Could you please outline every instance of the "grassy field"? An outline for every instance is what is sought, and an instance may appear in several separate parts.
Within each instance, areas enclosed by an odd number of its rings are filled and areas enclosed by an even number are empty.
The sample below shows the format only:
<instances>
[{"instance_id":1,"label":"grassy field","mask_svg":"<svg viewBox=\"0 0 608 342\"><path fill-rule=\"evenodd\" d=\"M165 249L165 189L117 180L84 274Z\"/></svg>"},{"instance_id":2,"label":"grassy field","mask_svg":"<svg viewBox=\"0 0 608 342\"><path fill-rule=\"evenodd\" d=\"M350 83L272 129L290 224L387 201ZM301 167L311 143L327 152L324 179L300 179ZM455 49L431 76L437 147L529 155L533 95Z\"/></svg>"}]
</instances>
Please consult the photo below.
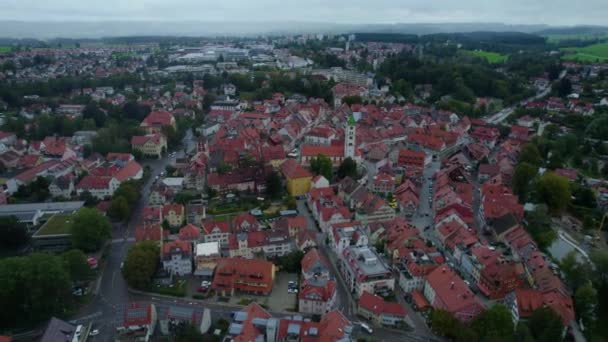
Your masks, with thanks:
<instances>
[{"instance_id":1,"label":"grassy field","mask_svg":"<svg viewBox=\"0 0 608 342\"><path fill-rule=\"evenodd\" d=\"M603 39L608 38L608 35L600 34L551 34L547 35L542 35L547 38L547 43L558 43L562 41L573 40L584 40L582 41L597 39Z\"/></svg>"},{"instance_id":2,"label":"grassy field","mask_svg":"<svg viewBox=\"0 0 608 342\"><path fill-rule=\"evenodd\" d=\"M479 57L485 59L490 63L495 64L503 63L504 62L508 59L508 55L504 55L499 53L486 51L476 50L475 51L469 50L463 50L464 53L471 56Z\"/></svg>"},{"instance_id":3,"label":"grassy field","mask_svg":"<svg viewBox=\"0 0 608 342\"><path fill-rule=\"evenodd\" d=\"M8 46L0 46L0 53L8 53L12 51L12 47Z\"/></svg>"},{"instance_id":4,"label":"grassy field","mask_svg":"<svg viewBox=\"0 0 608 342\"><path fill-rule=\"evenodd\" d=\"M562 48L561 50L566 52L570 52L572 53L563 56L562 58L566 60L574 60L584 62L594 62L598 60L601 62L605 62L608 61L608 43L601 43L584 47L568 48Z\"/></svg>"}]
</instances>

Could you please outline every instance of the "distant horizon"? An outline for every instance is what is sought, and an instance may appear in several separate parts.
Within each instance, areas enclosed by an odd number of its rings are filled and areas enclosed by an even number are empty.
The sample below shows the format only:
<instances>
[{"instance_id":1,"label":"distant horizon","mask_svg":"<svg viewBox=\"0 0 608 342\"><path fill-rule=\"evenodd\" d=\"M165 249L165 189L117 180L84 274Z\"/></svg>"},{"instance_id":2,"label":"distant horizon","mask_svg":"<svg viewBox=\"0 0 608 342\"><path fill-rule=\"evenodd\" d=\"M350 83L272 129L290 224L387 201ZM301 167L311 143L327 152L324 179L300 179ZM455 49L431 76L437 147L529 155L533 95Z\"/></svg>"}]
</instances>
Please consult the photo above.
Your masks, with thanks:
<instances>
[{"instance_id":1,"label":"distant horizon","mask_svg":"<svg viewBox=\"0 0 608 342\"><path fill-rule=\"evenodd\" d=\"M318 21L256 21L182 20L123 19L118 18L97 21L75 20L8 20L0 19L0 38L9 39L55 39L59 38L76 39L94 39L127 36L183 36L187 37L210 36L241 36L307 34L345 34L358 32L396 33L421 35L439 33L461 33L479 31L535 33L544 30L585 28L608 31L608 26L586 24L582 25L513 24L494 22L424 22L364 23L352 24Z\"/></svg>"}]
</instances>

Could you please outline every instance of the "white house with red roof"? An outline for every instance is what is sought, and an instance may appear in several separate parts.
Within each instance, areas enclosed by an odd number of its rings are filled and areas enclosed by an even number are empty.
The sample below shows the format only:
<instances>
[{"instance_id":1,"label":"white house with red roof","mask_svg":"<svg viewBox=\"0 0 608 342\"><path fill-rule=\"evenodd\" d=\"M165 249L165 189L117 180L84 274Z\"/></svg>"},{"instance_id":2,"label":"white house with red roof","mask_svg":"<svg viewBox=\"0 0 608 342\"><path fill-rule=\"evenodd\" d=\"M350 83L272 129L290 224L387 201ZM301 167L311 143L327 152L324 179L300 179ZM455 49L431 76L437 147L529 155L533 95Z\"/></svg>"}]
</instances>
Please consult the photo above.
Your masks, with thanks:
<instances>
[{"instance_id":1,"label":"white house with red roof","mask_svg":"<svg viewBox=\"0 0 608 342\"><path fill-rule=\"evenodd\" d=\"M169 273L176 276L184 276L192 273L193 251L192 243L188 241L177 240L175 241L166 242L162 244L162 260L163 268Z\"/></svg>"},{"instance_id":2,"label":"white house with red roof","mask_svg":"<svg viewBox=\"0 0 608 342\"><path fill-rule=\"evenodd\" d=\"M136 151L140 151L143 155L148 156L154 156L160 159L162 157L162 153L167 151L167 140L163 134L159 133L153 133L142 136L133 136L131 139L131 143L132 149Z\"/></svg>"},{"instance_id":3,"label":"white house with red roof","mask_svg":"<svg viewBox=\"0 0 608 342\"><path fill-rule=\"evenodd\" d=\"M457 319L463 322L470 322L485 310L483 306L478 300L463 280L450 268L446 264L437 268L426 277L426 281L423 292L425 297L433 308L445 310L451 314Z\"/></svg>"},{"instance_id":4,"label":"white house with red roof","mask_svg":"<svg viewBox=\"0 0 608 342\"><path fill-rule=\"evenodd\" d=\"M229 238L231 231L229 222L221 221L208 221L203 223L201 228L204 242L208 243L211 242L219 242L222 246L227 246L229 242Z\"/></svg>"},{"instance_id":5,"label":"white house with red roof","mask_svg":"<svg viewBox=\"0 0 608 342\"><path fill-rule=\"evenodd\" d=\"M333 309L336 303L337 293L337 288L335 280L330 280L320 277L314 277L303 281L298 294L298 311L302 313L320 315L326 314Z\"/></svg>"},{"instance_id":6,"label":"white house with red roof","mask_svg":"<svg viewBox=\"0 0 608 342\"><path fill-rule=\"evenodd\" d=\"M87 175L80 180L76 187L76 191L79 197L83 192L88 192L94 197L101 200L106 198L111 197L118 188L120 186L120 182L114 177L101 176Z\"/></svg>"},{"instance_id":7,"label":"white house with red roof","mask_svg":"<svg viewBox=\"0 0 608 342\"><path fill-rule=\"evenodd\" d=\"M407 312L403 306L397 302L390 302L386 301L381 297L365 291L360 297L358 303L358 309L357 313L361 316L373 322L374 325L384 327L400 327L406 324Z\"/></svg>"},{"instance_id":8,"label":"white house with red roof","mask_svg":"<svg viewBox=\"0 0 608 342\"><path fill-rule=\"evenodd\" d=\"M387 295L394 291L395 281L391 270L384 260L379 257L376 252L366 246L364 247L348 246L339 257L340 269L349 290L359 296L365 291L376 294Z\"/></svg>"}]
</instances>

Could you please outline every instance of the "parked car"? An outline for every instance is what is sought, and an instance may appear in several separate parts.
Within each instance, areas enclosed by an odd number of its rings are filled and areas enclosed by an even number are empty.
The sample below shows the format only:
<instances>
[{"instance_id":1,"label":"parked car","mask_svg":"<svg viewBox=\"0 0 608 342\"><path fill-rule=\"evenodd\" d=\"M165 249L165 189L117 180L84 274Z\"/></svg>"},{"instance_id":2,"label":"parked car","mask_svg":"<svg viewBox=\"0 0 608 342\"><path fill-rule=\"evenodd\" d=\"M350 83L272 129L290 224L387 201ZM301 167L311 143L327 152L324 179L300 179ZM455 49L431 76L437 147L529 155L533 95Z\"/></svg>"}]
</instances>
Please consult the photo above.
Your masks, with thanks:
<instances>
[{"instance_id":1,"label":"parked car","mask_svg":"<svg viewBox=\"0 0 608 342\"><path fill-rule=\"evenodd\" d=\"M89 334L89 336L95 336L99 334L99 330L97 329L92 330Z\"/></svg>"}]
</instances>

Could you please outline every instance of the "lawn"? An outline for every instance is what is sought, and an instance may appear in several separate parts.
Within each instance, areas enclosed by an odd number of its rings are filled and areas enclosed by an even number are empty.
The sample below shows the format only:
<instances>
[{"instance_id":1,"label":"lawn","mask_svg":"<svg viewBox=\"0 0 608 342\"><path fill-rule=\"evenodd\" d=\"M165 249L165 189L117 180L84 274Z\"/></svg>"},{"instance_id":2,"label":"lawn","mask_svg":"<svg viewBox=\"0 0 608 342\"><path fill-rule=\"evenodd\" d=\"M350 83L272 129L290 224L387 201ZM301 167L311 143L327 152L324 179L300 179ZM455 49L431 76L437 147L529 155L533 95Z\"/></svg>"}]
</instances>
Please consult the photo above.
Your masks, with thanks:
<instances>
[{"instance_id":1,"label":"lawn","mask_svg":"<svg viewBox=\"0 0 608 342\"><path fill-rule=\"evenodd\" d=\"M12 47L8 46L0 46L0 53L8 53L12 51Z\"/></svg>"},{"instance_id":2,"label":"lawn","mask_svg":"<svg viewBox=\"0 0 608 342\"><path fill-rule=\"evenodd\" d=\"M68 234L71 222L72 215L56 214L49 219L40 229L35 235L39 236L46 235Z\"/></svg>"},{"instance_id":3,"label":"lawn","mask_svg":"<svg viewBox=\"0 0 608 342\"><path fill-rule=\"evenodd\" d=\"M574 60L584 62L594 62L598 60L601 61L608 61L608 43L601 43L584 47L562 48L561 50L566 52L570 52L572 53L563 56L562 58L566 60Z\"/></svg>"},{"instance_id":4,"label":"lawn","mask_svg":"<svg viewBox=\"0 0 608 342\"><path fill-rule=\"evenodd\" d=\"M463 52L467 55L472 56L479 57L484 59L490 63L495 64L503 63L507 60L509 56L494 52L485 51L477 50L474 51L470 50L463 50Z\"/></svg>"}]
</instances>

